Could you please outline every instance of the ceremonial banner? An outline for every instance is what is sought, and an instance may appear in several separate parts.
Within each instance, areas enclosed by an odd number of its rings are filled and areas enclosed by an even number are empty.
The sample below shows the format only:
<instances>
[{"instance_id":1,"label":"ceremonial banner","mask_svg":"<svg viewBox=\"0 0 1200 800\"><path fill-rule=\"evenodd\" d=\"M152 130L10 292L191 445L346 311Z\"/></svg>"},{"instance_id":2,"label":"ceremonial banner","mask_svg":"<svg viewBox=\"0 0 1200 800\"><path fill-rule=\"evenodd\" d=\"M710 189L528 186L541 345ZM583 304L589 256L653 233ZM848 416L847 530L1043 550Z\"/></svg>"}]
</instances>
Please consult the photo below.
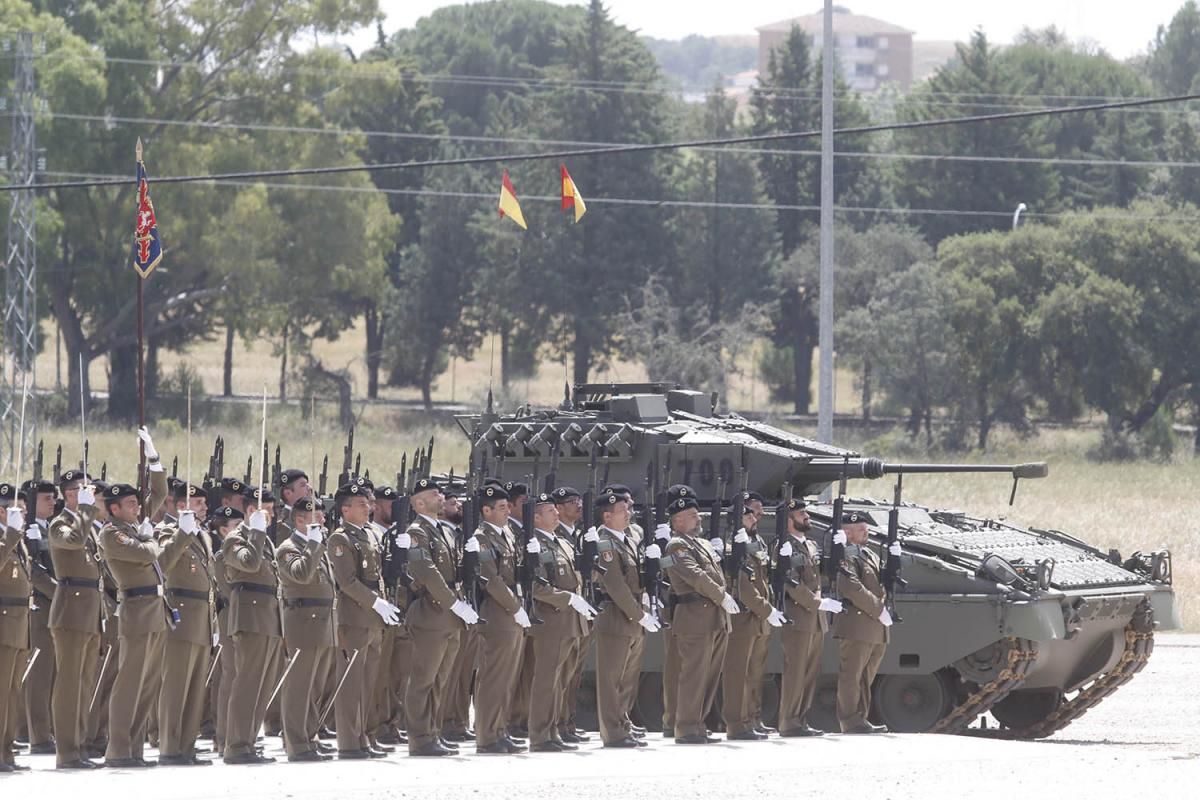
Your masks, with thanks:
<instances>
[{"instance_id":1,"label":"ceremonial banner","mask_svg":"<svg viewBox=\"0 0 1200 800\"><path fill-rule=\"evenodd\" d=\"M527 230L527 225L522 213L521 208L508 174L506 169L502 177L502 186L499 199L498 209L501 217L508 216L523 229Z\"/></svg>"},{"instance_id":2,"label":"ceremonial banner","mask_svg":"<svg viewBox=\"0 0 1200 800\"><path fill-rule=\"evenodd\" d=\"M561 165L562 195L561 206L563 210L574 208L574 222L578 222L586 212L586 205L565 165Z\"/></svg>"},{"instance_id":3,"label":"ceremonial banner","mask_svg":"<svg viewBox=\"0 0 1200 800\"><path fill-rule=\"evenodd\" d=\"M140 278L145 279L158 266L162 259L162 247L157 228L156 216L150 197L146 170L142 158L142 144L139 137L136 146L137 210L133 254L133 265Z\"/></svg>"}]
</instances>

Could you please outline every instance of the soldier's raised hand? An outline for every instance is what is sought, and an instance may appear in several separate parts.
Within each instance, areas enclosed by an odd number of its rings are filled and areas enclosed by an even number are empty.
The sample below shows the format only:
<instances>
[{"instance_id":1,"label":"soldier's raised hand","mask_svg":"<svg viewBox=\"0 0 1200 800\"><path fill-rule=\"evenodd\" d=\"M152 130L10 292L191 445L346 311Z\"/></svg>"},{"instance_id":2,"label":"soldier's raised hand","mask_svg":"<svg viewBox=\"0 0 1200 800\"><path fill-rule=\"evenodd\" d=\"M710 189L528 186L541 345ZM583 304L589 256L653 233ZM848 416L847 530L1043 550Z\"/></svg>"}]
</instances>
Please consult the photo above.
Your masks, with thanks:
<instances>
[{"instance_id":1,"label":"soldier's raised hand","mask_svg":"<svg viewBox=\"0 0 1200 800\"><path fill-rule=\"evenodd\" d=\"M747 544L751 541L749 535L745 529L743 529L738 531L734 538L734 542L740 544Z\"/></svg>"},{"instance_id":2,"label":"soldier's raised hand","mask_svg":"<svg viewBox=\"0 0 1200 800\"><path fill-rule=\"evenodd\" d=\"M24 526L25 519L23 510L14 506L7 509L7 526L16 530L21 530Z\"/></svg>"},{"instance_id":3,"label":"soldier's raised hand","mask_svg":"<svg viewBox=\"0 0 1200 800\"><path fill-rule=\"evenodd\" d=\"M87 485L79 487L77 498L79 505L95 505L95 494L94 487Z\"/></svg>"},{"instance_id":4,"label":"soldier's raised hand","mask_svg":"<svg viewBox=\"0 0 1200 800\"><path fill-rule=\"evenodd\" d=\"M315 544L321 544L324 537L324 533L320 525L315 523L310 523L307 527L306 536L307 540Z\"/></svg>"},{"instance_id":5,"label":"soldier's raised hand","mask_svg":"<svg viewBox=\"0 0 1200 800\"><path fill-rule=\"evenodd\" d=\"M531 537L526 546L526 552L530 554L539 554L541 551L540 543L536 537Z\"/></svg>"},{"instance_id":6,"label":"soldier's raised hand","mask_svg":"<svg viewBox=\"0 0 1200 800\"><path fill-rule=\"evenodd\" d=\"M407 549L411 548L411 535L406 532L403 532L396 535L395 542L395 546L399 549Z\"/></svg>"},{"instance_id":7,"label":"soldier's raised hand","mask_svg":"<svg viewBox=\"0 0 1200 800\"><path fill-rule=\"evenodd\" d=\"M644 555L646 559L660 559L662 555L660 546L656 544L652 544L646 547Z\"/></svg>"},{"instance_id":8,"label":"soldier's raised hand","mask_svg":"<svg viewBox=\"0 0 1200 800\"><path fill-rule=\"evenodd\" d=\"M180 512L179 517L179 526L180 530L189 535L197 533L198 527L195 520L195 513L190 510L185 510Z\"/></svg>"},{"instance_id":9,"label":"soldier's raised hand","mask_svg":"<svg viewBox=\"0 0 1200 800\"><path fill-rule=\"evenodd\" d=\"M25 536L29 541L37 542L41 542L43 538L40 527L35 523L31 523L26 527Z\"/></svg>"},{"instance_id":10,"label":"soldier's raised hand","mask_svg":"<svg viewBox=\"0 0 1200 800\"><path fill-rule=\"evenodd\" d=\"M902 554L902 550L901 546L899 542L894 542L889 546L888 551L891 556L900 557Z\"/></svg>"},{"instance_id":11,"label":"soldier's raised hand","mask_svg":"<svg viewBox=\"0 0 1200 800\"><path fill-rule=\"evenodd\" d=\"M478 553L480 550L480 545L476 536L473 535L466 539L464 546L464 552Z\"/></svg>"},{"instance_id":12,"label":"soldier's raised hand","mask_svg":"<svg viewBox=\"0 0 1200 800\"><path fill-rule=\"evenodd\" d=\"M146 427L142 426L138 430L137 434L139 439L143 442L145 453L148 459L155 460L159 458L159 454L154 445L151 435Z\"/></svg>"},{"instance_id":13,"label":"soldier's raised hand","mask_svg":"<svg viewBox=\"0 0 1200 800\"><path fill-rule=\"evenodd\" d=\"M147 542L153 539L154 526L148 518L142 520L137 530L138 537L140 541Z\"/></svg>"},{"instance_id":14,"label":"soldier's raised hand","mask_svg":"<svg viewBox=\"0 0 1200 800\"><path fill-rule=\"evenodd\" d=\"M265 533L267 529L267 518L265 513L260 510L256 510L250 517L248 524L251 530L262 533Z\"/></svg>"},{"instance_id":15,"label":"soldier's raised hand","mask_svg":"<svg viewBox=\"0 0 1200 800\"><path fill-rule=\"evenodd\" d=\"M670 526L666 523L659 523L655 530L655 539L658 540L665 541L670 539Z\"/></svg>"}]
</instances>

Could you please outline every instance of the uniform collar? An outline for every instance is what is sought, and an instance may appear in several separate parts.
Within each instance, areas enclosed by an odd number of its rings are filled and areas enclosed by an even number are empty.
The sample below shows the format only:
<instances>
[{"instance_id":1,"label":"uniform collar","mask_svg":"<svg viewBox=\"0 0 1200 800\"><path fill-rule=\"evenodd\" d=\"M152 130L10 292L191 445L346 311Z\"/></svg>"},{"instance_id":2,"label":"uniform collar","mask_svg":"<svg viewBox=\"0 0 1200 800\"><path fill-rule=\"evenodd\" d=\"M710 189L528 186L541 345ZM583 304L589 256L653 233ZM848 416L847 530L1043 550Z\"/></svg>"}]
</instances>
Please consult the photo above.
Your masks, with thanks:
<instances>
[{"instance_id":1,"label":"uniform collar","mask_svg":"<svg viewBox=\"0 0 1200 800\"><path fill-rule=\"evenodd\" d=\"M602 530L607 532L619 540L619 541L624 542L626 538L626 534L622 531L615 530L606 526L601 526Z\"/></svg>"},{"instance_id":2,"label":"uniform collar","mask_svg":"<svg viewBox=\"0 0 1200 800\"><path fill-rule=\"evenodd\" d=\"M435 529L437 529L440 527L437 520L427 515L418 513L417 515L420 519L424 520Z\"/></svg>"}]
</instances>

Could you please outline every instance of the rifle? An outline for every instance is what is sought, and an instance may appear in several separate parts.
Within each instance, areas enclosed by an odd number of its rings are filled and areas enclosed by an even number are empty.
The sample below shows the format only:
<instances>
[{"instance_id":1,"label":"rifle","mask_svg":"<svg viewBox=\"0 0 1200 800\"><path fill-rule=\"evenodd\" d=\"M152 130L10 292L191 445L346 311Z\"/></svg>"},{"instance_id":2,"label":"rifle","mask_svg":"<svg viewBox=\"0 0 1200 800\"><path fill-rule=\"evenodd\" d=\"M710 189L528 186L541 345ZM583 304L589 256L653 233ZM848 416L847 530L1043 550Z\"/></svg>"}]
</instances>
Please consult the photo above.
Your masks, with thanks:
<instances>
[{"instance_id":1,"label":"rifle","mask_svg":"<svg viewBox=\"0 0 1200 800\"><path fill-rule=\"evenodd\" d=\"M354 429L352 425L348 432L347 444L343 447L343 460L342 471L338 477L337 486L339 487L346 484L349 480L351 473L351 469L353 462L353 445Z\"/></svg>"},{"instance_id":2,"label":"rifle","mask_svg":"<svg viewBox=\"0 0 1200 800\"><path fill-rule=\"evenodd\" d=\"M644 489L643 503L641 512L643 533L643 552L655 543L656 520L658 515L657 500L654 484L657 474L655 466L652 462L647 468ZM643 556L642 587L649 600L649 611L655 618L660 618L661 568L660 559ZM663 627L669 627L669 623L665 620L659 619Z\"/></svg>"},{"instance_id":3,"label":"rifle","mask_svg":"<svg viewBox=\"0 0 1200 800\"><path fill-rule=\"evenodd\" d=\"M33 480L40 481L43 476L43 464L44 458L43 441L39 440L35 459L33 465Z\"/></svg>"},{"instance_id":4,"label":"rifle","mask_svg":"<svg viewBox=\"0 0 1200 800\"><path fill-rule=\"evenodd\" d=\"M897 586L903 587L908 584L901 576L902 566L900 557L892 555L890 551L892 546L898 543L899 537L899 511L902 493L902 472L899 472L895 486L893 506L889 512L887 537L884 551L885 561L881 577L881 581L885 592L885 606L894 623L903 621L895 609L894 591Z\"/></svg>"},{"instance_id":5,"label":"rifle","mask_svg":"<svg viewBox=\"0 0 1200 800\"><path fill-rule=\"evenodd\" d=\"M825 567L826 577L829 583L828 591L831 598L840 601L840 594L838 590L838 574L845 557L845 545L836 542L836 535L841 529L841 520L843 512L849 465L849 455L843 459L843 466L840 477L838 495L834 501L831 520L829 528L830 540L830 546L826 555Z\"/></svg>"},{"instance_id":6,"label":"rifle","mask_svg":"<svg viewBox=\"0 0 1200 800\"><path fill-rule=\"evenodd\" d=\"M472 481L468 479L464 498L462 504L463 521L462 528L462 541L463 551L460 566L460 580L466 602L478 613L481 606L481 593L488 579L481 575L478 552L469 552L465 550L466 541L473 536L478 526L475 488ZM481 617L479 623L486 624L486 620Z\"/></svg>"},{"instance_id":7,"label":"rifle","mask_svg":"<svg viewBox=\"0 0 1200 800\"><path fill-rule=\"evenodd\" d=\"M52 476L52 477L56 482L61 475L62 465L62 447L61 444L57 446L56 453L56 459Z\"/></svg>"},{"instance_id":8,"label":"rifle","mask_svg":"<svg viewBox=\"0 0 1200 800\"><path fill-rule=\"evenodd\" d=\"M524 608L531 624L540 625L545 621L535 614L533 603L534 584L539 583L545 585L549 583L545 578L537 574L538 561L540 560L536 554L530 554L527 549L527 545L536 536L533 519L536 502L534 492L531 490L524 503L524 507L521 542L521 560L519 566L519 587L521 591Z\"/></svg>"},{"instance_id":9,"label":"rifle","mask_svg":"<svg viewBox=\"0 0 1200 800\"><path fill-rule=\"evenodd\" d=\"M170 477L174 479L178 479L178 455L174 455L171 467Z\"/></svg>"},{"instance_id":10,"label":"rifle","mask_svg":"<svg viewBox=\"0 0 1200 800\"><path fill-rule=\"evenodd\" d=\"M328 454L324 454L321 470L318 479L318 489L317 493L318 497L325 497L327 489L328 467L329 459Z\"/></svg>"},{"instance_id":11,"label":"rifle","mask_svg":"<svg viewBox=\"0 0 1200 800\"><path fill-rule=\"evenodd\" d=\"M102 462L100 481L106 481L107 477L107 465L106 461Z\"/></svg>"},{"instance_id":12,"label":"rifle","mask_svg":"<svg viewBox=\"0 0 1200 800\"><path fill-rule=\"evenodd\" d=\"M432 459L434 447L434 442L435 440L433 435L431 435L426 451L426 460L424 472L424 477L429 477L431 473L433 459Z\"/></svg>"},{"instance_id":13,"label":"rifle","mask_svg":"<svg viewBox=\"0 0 1200 800\"><path fill-rule=\"evenodd\" d=\"M385 534L387 545L383 562L383 578L386 588L391 592L393 604L405 611L411 601L411 590L412 578L408 568L409 548L399 546L399 537L406 529L410 512L410 496L406 493L393 499L391 507L392 524ZM406 595L401 602L401 591Z\"/></svg>"},{"instance_id":14,"label":"rifle","mask_svg":"<svg viewBox=\"0 0 1200 800\"><path fill-rule=\"evenodd\" d=\"M243 480L243 485L250 485L253 472L253 468L252 464L253 460L253 455L248 457L246 469Z\"/></svg>"},{"instance_id":15,"label":"rifle","mask_svg":"<svg viewBox=\"0 0 1200 800\"><path fill-rule=\"evenodd\" d=\"M275 486L279 485L279 481L282 473L281 460L281 450L279 445L277 445L275 451L275 455L271 479L271 485Z\"/></svg>"},{"instance_id":16,"label":"rifle","mask_svg":"<svg viewBox=\"0 0 1200 800\"><path fill-rule=\"evenodd\" d=\"M361 461L362 457L360 452L355 457L354 469L353 473L353 477L356 478L362 474L361 465Z\"/></svg>"},{"instance_id":17,"label":"rifle","mask_svg":"<svg viewBox=\"0 0 1200 800\"><path fill-rule=\"evenodd\" d=\"M602 574L607 570L599 564L598 542L587 541L586 533L595 526L594 499L597 463L597 447L593 444L590 457L588 484L584 492L579 547L579 567L585 596L590 604L595 604L596 591L594 574L597 570Z\"/></svg>"},{"instance_id":18,"label":"rifle","mask_svg":"<svg viewBox=\"0 0 1200 800\"><path fill-rule=\"evenodd\" d=\"M782 487L781 500L775 511L775 560L771 577L771 589L775 607L786 616L787 590L788 586L798 586L800 582L793 575L791 556L783 556L780 551L788 538L788 520L789 506L792 499L792 485L786 482Z\"/></svg>"}]
</instances>

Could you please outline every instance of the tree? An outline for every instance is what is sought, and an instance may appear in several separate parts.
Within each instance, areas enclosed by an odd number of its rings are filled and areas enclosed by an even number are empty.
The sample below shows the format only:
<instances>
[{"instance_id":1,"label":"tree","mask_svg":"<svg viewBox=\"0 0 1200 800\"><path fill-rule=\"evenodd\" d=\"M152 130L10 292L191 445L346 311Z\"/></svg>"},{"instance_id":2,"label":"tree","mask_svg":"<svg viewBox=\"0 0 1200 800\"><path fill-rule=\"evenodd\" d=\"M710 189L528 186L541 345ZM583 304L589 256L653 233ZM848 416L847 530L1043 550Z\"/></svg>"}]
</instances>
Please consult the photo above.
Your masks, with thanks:
<instances>
[{"instance_id":1,"label":"tree","mask_svg":"<svg viewBox=\"0 0 1200 800\"><path fill-rule=\"evenodd\" d=\"M1168 95L1180 95L1192 92L1200 75L1200 10L1194 0L1187 0L1177 12L1168 25L1159 27L1147 61L1148 72L1157 89Z\"/></svg>"}]
</instances>

